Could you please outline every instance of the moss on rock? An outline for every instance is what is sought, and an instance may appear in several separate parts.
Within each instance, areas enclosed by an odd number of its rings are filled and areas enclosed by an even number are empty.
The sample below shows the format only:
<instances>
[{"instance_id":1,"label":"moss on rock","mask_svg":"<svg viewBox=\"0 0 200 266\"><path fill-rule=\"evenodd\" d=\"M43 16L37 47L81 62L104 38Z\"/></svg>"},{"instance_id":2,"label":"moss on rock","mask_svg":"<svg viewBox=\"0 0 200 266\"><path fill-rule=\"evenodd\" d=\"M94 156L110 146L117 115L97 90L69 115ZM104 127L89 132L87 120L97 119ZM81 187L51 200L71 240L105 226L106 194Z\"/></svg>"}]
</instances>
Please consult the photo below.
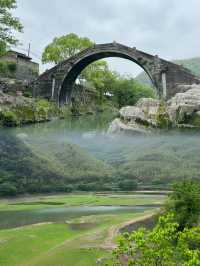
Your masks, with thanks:
<instances>
[{"instance_id":1,"label":"moss on rock","mask_svg":"<svg viewBox=\"0 0 200 266\"><path fill-rule=\"evenodd\" d=\"M167 129L171 127L171 123L169 115L167 112L166 107L166 103L163 101L161 101L159 107L157 111L156 118L156 123L158 128L165 129L165 128Z\"/></svg>"},{"instance_id":2,"label":"moss on rock","mask_svg":"<svg viewBox=\"0 0 200 266\"><path fill-rule=\"evenodd\" d=\"M191 122L192 125L196 127L199 127L200 129L200 112L196 112L192 117Z\"/></svg>"},{"instance_id":3,"label":"moss on rock","mask_svg":"<svg viewBox=\"0 0 200 266\"><path fill-rule=\"evenodd\" d=\"M11 110L1 110L0 113L0 121L3 126L9 127L18 126L20 123L20 121L16 114L16 113Z\"/></svg>"},{"instance_id":4,"label":"moss on rock","mask_svg":"<svg viewBox=\"0 0 200 266\"><path fill-rule=\"evenodd\" d=\"M50 120L54 117L59 117L65 115L55 104L44 99L31 100L27 101L25 97L22 97L22 99L20 99L19 103L15 104L6 105L6 104L1 107L0 116L0 124L3 126L19 126L25 124L32 123L49 121Z\"/></svg>"}]
</instances>

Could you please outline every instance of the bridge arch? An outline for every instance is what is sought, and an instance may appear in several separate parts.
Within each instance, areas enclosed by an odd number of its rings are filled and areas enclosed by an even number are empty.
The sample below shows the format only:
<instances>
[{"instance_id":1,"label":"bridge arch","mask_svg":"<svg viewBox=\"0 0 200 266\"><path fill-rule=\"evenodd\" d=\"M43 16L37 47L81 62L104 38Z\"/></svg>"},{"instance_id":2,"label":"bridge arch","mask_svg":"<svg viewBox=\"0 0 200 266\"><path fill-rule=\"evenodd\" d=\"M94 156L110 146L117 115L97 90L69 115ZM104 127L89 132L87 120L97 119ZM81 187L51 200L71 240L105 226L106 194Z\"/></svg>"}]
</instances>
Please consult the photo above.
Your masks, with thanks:
<instances>
[{"instance_id":1,"label":"bridge arch","mask_svg":"<svg viewBox=\"0 0 200 266\"><path fill-rule=\"evenodd\" d=\"M179 85L184 84L188 85L193 84L200 84L200 78L191 73L188 69L158 57L157 55L152 55L130 47L114 42L113 43L103 44L99 44L84 50L77 54L61 62L52 68L46 71L42 74L31 85L34 97L42 97L53 100L59 103L60 105L65 104L67 99L70 100L71 93L76 79L83 69L91 63L100 59L111 57L117 57L127 59L139 65L148 75L159 96L168 99L181 90Z\"/></svg>"},{"instance_id":2,"label":"bridge arch","mask_svg":"<svg viewBox=\"0 0 200 266\"><path fill-rule=\"evenodd\" d=\"M60 87L59 94L59 102L61 105L65 103L70 100L71 94L75 81L79 75L87 66L96 61L102 59L106 58L115 57L126 59L131 61L135 63L141 67L146 73L150 79L154 87L157 89L157 83L148 67L149 66L148 61L144 59L141 55L137 54L135 48L130 48L117 44L112 44L107 45L96 45L83 51L84 52L77 55L79 56L75 56L74 60L71 60L71 66L67 69L66 74L63 79Z\"/></svg>"}]
</instances>

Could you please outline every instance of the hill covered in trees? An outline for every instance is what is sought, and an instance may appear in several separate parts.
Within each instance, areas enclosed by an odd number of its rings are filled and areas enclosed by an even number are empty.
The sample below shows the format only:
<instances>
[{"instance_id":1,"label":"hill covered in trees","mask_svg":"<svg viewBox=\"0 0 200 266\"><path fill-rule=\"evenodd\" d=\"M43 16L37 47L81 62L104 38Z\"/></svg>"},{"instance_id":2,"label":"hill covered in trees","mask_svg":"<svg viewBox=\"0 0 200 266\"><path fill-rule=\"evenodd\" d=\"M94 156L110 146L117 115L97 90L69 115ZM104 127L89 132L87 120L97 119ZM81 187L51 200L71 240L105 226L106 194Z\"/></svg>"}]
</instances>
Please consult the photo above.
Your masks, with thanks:
<instances>
[{"instance_id":1,"label":"hill covered in trees","mask_svg":"<svg viewBox=\"0 0 200 266\"><path fill-rule=\"evenodd\" d=\"M93 188L95 191L95 184L99 188L105 184L105 178L108 181L113 169L102 162L96 159L77 146L64 141L55 147L55 144L47 142L38 146L29 144L14 135L0 132L0 137L0 195L13 195L26 193L45 192L69 192L73 190L87 190L86 186L89 186L93 184Z\"/></svg>"},{"instance_id":2,"label":"hill covered in trees","mask_svg":"<svg viewBox=\"0 0 200 266\"><path fill-rule=\"evenodd\" d=\"M194 58L186 59L178 60L174 60L174 63L184 66L184 67L189 69L192 73L198 76L200 76L200 57L196 57Z\"/></svg>"}]
</instances>

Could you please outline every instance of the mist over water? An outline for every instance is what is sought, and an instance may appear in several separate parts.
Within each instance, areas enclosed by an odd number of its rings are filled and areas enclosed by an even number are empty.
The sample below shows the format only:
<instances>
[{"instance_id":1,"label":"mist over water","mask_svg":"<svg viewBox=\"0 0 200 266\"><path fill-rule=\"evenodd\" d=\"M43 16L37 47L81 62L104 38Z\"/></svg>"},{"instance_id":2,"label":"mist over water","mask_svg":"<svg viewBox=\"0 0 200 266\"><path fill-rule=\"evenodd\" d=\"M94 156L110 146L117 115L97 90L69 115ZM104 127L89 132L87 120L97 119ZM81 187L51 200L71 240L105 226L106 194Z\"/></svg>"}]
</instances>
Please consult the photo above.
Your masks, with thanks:
<instances>
[{"instance_id":1,"label":"mist over water","mask_svg":"<svg viewBox=\"0 0 200 266\"><path fill-rule=\"evenodd\" d=\"M62 152L63 144L65 142L77 145L90 154L100 160L111 165L121 173L131 174L139 178L154 179L160 178L164 179L191 177L200 178L200 135L198 132L186 131L173 131L162 133L153 133L149 135L135 135L129 136L122 134L117 134L113 135L107 134L107 130L112 118L104 114L95 116L85 116L74 118L69 118L65 120L55 120L48 123L34 125L13 129L7 129L8 132L13 134L25 143L30 144L33 148L37 147L39 152L48 149L48 153L53 149Z\"/></svg>"}]
</instances>

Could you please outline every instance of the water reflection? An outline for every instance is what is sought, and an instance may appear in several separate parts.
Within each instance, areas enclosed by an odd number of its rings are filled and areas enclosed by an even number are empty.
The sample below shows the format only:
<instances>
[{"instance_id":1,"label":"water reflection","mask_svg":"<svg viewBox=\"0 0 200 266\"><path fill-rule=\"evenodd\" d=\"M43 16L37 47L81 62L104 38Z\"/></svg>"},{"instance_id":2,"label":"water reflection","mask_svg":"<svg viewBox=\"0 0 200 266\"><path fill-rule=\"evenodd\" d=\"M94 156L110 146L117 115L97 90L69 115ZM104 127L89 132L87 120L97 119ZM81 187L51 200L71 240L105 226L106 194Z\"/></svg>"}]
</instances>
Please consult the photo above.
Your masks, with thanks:
<instances>
[{"instance_id":1,"label":"water reflection","mask_svg":"<svg viewBox=\"0 0 200 266\"><path fill-rule=\"evenodd\" d=\"M143 207L136 206L132 207L126 206L83 206L79 207L49 207L41 209L36 210L14 211L0 211L0 229L12 228L26 225L44 222L65 222L73 218L78 218L82 216L93 215L107 214L128 213L134 213L143 212L148 209L153 207L149 206Z\"/></svg>"}]
</instances>

